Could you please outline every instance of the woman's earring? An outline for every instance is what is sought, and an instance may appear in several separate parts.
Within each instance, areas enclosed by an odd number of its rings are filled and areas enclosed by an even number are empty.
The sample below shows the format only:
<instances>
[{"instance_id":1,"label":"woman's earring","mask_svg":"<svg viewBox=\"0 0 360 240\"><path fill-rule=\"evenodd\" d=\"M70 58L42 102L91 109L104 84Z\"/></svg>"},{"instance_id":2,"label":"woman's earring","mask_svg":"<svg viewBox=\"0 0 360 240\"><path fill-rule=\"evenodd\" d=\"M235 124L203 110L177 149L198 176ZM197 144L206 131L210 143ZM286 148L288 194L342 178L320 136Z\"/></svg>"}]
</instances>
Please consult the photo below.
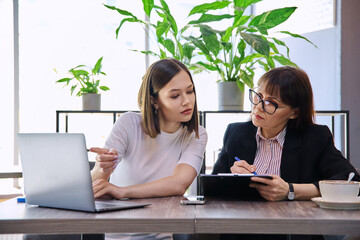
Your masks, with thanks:
<instances>
[{"instance_id":1,"label":"woman's earring","mask_svg":"<svg viewBox=\"0 0 360 240\"><path fill-rule=\"evenodd\" d=\"M155 115L159 114L158 113L158 107L155 107Z\"/></svg>"}]
</instances>

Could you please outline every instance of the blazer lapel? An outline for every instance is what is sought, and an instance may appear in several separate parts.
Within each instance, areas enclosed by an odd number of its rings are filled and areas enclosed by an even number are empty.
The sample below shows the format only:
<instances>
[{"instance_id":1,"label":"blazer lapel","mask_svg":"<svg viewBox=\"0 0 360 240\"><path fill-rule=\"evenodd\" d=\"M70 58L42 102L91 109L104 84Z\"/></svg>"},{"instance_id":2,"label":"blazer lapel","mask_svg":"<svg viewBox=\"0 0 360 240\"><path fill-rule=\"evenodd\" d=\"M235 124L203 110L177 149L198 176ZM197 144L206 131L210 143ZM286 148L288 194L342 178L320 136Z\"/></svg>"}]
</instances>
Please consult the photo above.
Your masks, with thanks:
<instances>
[{"instance_id":1,"label":"blazer lapel","mask_svg":"<svg viewBox=\"0 0 360 240\"><path fill-rule=\"evenodd\" d=\"M236 142L236 146L234 146L234 154L233 158L235 162L235 156L236 156L242 160L246 160L249 164L253 164L255 157L257 146L255 137L257 129L255 126L251 125L251 129L249 129L248 133L243 137Z\"/></svg>"},{"instance_id":2,"label":"blazer lapel","mask_svg":"<svg viewBox=\"0 0 360 240\"><path fill-rule=\"evenodd\" d=\"M281 179L282 177L285 181L294 182L299 182L300 178L300 168L301 150L300 152L301 146L302 138L299 132L292 130L288 129L286 135L283 149L282 154L280 170Z\"/></svg>"}]
</instances>

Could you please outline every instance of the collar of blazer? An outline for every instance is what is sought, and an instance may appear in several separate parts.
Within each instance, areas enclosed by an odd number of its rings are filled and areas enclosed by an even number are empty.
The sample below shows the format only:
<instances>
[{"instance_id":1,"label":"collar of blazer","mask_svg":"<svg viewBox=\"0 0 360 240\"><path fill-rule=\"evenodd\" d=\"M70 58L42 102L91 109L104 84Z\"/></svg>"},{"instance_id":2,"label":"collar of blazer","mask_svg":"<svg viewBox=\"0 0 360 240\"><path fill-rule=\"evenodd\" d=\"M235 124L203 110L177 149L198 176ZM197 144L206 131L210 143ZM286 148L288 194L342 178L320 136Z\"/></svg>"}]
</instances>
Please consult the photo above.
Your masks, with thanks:
<instances>
[{"instance_id":1,"label":"collar of blazer","mask_svg":"<svg viewBox=\"0 0 360 240\"><path fill-rule=\"evenodd\" d=\"M280 175L285 181L298 183L300 179L301 169L300 167L301 155L302 133L298 131L294 130L288 128L286 133L284 145L282 153L280 171ZM248 156L247 157L249 164L252 164L254 160L256 152L256 141L255 137L257 129L258 128L251 123L250 121L246 127L245 130L242 127L243 134L248 136L241 140L242 147L247 149L243 149L240 151L247 151L247 153L242 155ZM239 132L235 134L240 134Z\"/></svg>"},{"instance_id":2,"label":"collar of blazer","mask_svg":"<svg viewBox=\"0 0 360 240\"><path fill-rule=\"evenodd\" d=\"M251 121L244 123L245 125L244 127L240 128L237 129L240 131L235 133L237 136L234 138L239 140L238 145L239 143L242 147L251 148L255 146L256 149L256 138L255 138L257 130L257 127L253 125Z\"/></svg>"}]
</instances>

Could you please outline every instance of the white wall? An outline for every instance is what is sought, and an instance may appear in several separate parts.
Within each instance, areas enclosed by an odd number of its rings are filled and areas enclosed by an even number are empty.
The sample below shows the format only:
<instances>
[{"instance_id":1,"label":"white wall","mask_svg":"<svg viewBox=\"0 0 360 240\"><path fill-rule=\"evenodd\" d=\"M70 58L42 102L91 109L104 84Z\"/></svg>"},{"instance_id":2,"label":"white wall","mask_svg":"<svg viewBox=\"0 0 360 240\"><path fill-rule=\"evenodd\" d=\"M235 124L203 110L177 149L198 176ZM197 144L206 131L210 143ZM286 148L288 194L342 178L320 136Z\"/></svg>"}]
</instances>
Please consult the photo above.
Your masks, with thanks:
<instances>
[{"instance_id":1,"label":"white wall","mask_svg":"<svg viewBox=\"0 0 360 240\"><path fill-rule=\"evenodd\" d=\"M310 44L303 40L297 39L287 39L285 40L290 50L290 54L291 60L295 62L299 67L306 71L309 76L313 88L314 96L315 110L340 110L340 66L340 55L339 50L340 46L339 29L338 25L331 28L302 35L317 45L318 49L314 47Z\"/></svg>"},{"instance_id":2,"label":"white wall","mask_svg":"<svg viewBox=\"0 0 360 240\"><path fill-rule=\"evenodd\" d=\"M360 7L360 1L356 0L347 0L345 1L341 1L341 30L342 28L341 37L341 108L350 110L350 160L354 165L355 167L360 168L360 119L360 97L359 93L360 87L360 47L359 43L360 37L360 26L359 28L360 17L359 13Z\"/></svg>"}]
</instances>

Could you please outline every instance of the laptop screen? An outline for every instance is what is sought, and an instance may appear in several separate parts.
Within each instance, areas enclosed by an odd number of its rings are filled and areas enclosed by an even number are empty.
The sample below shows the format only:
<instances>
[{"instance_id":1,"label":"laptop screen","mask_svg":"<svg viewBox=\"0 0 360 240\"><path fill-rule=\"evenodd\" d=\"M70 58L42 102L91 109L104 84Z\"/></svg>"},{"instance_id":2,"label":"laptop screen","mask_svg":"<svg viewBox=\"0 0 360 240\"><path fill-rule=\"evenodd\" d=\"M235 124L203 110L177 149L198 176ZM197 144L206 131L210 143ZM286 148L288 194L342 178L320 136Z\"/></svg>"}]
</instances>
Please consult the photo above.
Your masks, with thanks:
<instances>
[{"instance_id":1,"label":"laptop screen","mask_svg":"<svg viewBox=\"0 0 360 240\"><path fill-rule=\"evenodd\" d=\"M27 203L41 206L79 210L88 211L94 211L95 207L90 172L85 139L84 134L66 133L22 133L18 135L18 140L23 171L25 193Z\"/></svg>"}]
</instances>

